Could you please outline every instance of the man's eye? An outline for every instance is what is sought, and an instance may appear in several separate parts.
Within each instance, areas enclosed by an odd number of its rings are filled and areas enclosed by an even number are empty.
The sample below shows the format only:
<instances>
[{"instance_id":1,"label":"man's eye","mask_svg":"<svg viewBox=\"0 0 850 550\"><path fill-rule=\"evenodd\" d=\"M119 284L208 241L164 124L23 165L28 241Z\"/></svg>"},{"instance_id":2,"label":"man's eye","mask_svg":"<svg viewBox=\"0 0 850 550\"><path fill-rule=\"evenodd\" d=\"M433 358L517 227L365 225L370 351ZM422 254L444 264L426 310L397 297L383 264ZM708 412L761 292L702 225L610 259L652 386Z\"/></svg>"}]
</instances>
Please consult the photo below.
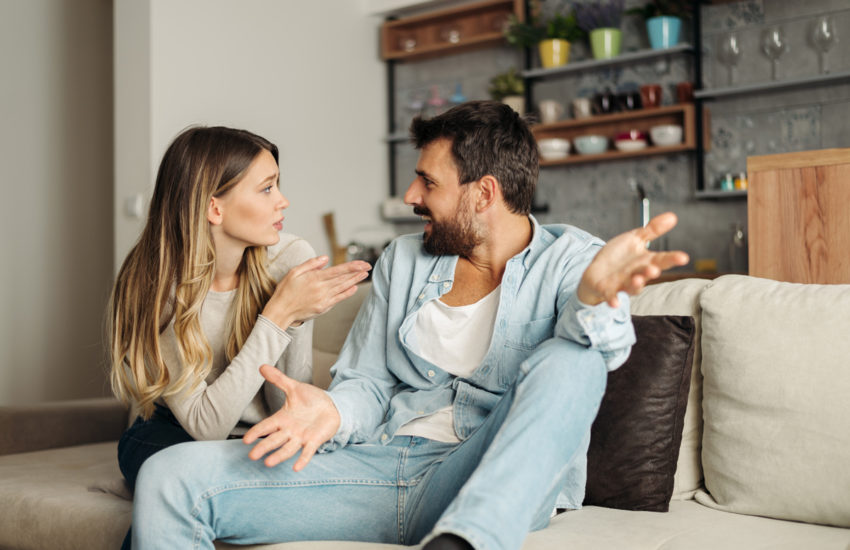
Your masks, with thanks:
<instances>
[{"instance_id":1,"label":"man's eye","mask_svg":"<svg viewBox=\"0 0 850 550\"><path fill-rule=\"evenodd\" d=\"M264 193L270 193L273 186L272 187L271 185L266 187L261 191Z\"/></svg>"}]
</instances>

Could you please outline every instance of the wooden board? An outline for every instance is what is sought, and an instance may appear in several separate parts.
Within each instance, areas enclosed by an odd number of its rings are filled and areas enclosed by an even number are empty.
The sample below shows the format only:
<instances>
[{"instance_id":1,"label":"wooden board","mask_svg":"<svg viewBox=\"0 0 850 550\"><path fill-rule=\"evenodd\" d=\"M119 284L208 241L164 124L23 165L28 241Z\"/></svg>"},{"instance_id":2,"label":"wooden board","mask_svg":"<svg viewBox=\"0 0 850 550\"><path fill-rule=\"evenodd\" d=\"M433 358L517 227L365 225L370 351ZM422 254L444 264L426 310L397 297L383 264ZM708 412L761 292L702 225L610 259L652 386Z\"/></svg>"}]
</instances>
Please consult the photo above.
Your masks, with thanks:
<instances>
[{"instance_id":1,"label":"wooden board","mask_svg":"<svg viewBox=\"0 0 850 550\"><path fill-rule=\"evenodd\" d=\"M788 282L828 284L837 283L850 283L850 149L831 149L748 159L749 184L748 199L750 275Z\"/></svg>"}]
</instances>

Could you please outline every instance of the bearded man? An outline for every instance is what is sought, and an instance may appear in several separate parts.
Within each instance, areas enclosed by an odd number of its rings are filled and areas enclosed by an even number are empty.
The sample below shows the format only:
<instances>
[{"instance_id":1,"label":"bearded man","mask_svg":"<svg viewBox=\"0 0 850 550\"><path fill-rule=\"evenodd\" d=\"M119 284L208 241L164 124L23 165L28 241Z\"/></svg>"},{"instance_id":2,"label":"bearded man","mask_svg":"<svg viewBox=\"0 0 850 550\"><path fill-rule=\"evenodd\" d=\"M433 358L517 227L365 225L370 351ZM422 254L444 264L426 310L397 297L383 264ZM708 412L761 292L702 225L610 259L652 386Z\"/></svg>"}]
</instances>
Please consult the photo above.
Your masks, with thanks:
<instances>
[{"instance_id":1,"label":"bearded man","mask_svg":"<svg viewBox=\"0 0 850 550\"><path fill-rule=\"evenodd\" d=\"M239 441L179 444L156 455L143 466L136 490L134 544L141 548L212 548L213 538L240 544L302 540L352 540L423 545L426 550L463 548L518 550L529 530L545 528L554 509L579 508L583 499L590 429L604 393L607 373L624 363L634 341L628 298L663 270L689 261L683 252L652 252L646 244L675 226L674 214L658 215L647 226L619 235L607 243L569 225L541 225L529 214L538 173L538 149L527 123L508 107L496 102L468 102L431 119L414 119L411 136L420 153L415 178L403 197L426 222L423 234L399 237L383 252L373 272L373 285L332 370L333 380L328 392L287 378L273 367L261 366L262 374L288 395L284 407L246 433L244 443L256 445L248 453Z\"/></svg>"}]
</instances>

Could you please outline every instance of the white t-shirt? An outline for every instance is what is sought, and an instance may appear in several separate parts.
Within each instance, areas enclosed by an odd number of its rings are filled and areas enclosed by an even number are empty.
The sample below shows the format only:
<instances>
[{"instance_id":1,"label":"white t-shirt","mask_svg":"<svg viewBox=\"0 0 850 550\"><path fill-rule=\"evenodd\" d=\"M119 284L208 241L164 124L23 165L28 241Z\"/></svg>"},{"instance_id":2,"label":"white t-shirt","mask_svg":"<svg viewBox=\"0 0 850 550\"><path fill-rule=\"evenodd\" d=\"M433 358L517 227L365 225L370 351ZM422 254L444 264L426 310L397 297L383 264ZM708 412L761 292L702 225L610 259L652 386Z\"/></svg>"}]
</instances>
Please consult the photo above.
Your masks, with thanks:
<instances>
[{"instance_id":1,"label":"white t-shirt","mask_svg":"<svg viewBox=\"0 0 850 550\"><path fill-rule=\"evenodd\" d=\"M500 286L474 304L452 307L437 299L428 302L418 311L414 326L414 341L418 343L414 352L434 365L455 376L469 376L481 363L489 348L500 297ZM397 431L396 435L417 436L444 442L456 443L460 441L455 434L453 419L453 406L447 406L430 415L415 419L405 424Z\"/></svg>"}]
</instances>

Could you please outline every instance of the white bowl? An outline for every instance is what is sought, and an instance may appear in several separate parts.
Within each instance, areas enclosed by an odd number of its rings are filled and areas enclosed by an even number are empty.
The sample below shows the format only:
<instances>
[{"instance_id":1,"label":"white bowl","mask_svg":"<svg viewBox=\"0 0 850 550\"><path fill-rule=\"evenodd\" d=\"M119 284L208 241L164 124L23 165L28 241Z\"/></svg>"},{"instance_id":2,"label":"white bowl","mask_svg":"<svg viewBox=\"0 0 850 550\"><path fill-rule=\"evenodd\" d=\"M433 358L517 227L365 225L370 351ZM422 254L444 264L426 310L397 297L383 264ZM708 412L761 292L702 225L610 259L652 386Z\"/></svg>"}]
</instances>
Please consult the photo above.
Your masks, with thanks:
<instances>
[{"instance_id":1,"label":"white bowl","mask_svg":"<svg viewBox=\"0 0 850 550\"><path fill-rule=\"evenodd\" d=\"M658 125L650 128L650 136L654 144L660 146L668 146L678 144L682 142L682 127L678 125Z\"/></svg>"},{"instance_id":2,"label":"white bowl","mask_svg":"<svg viewBox=\"0 0 850 550\"><path fill-rule=\"evenodd\" d=\"M599 135L585 135L574 138L574 143L577 151L581 154L597 154L605 152L608 147L608 140L605 136Z\"/></svg>"},{"instance_id":3,"label":"white bowl","mask_svg":"<svg viewBox=\"0 0 850 550\"><path fill-rule=\"evenodd\" d=\"M567 157L570 147L570 143L567 139L559 138L546 138L538 141L538 145L540 153L544 160L555 160Z\"/></svg>"},{"instance_id":4,"label":"white bowl","mask_svg":"<svg viewBox=\"0 0 850 550\"><path fill-rule=\"evenodd\" d=\"M615 147L620 151L627 152L640 150L646 148L647 144L646 140L642 139L621 139L614 142Z\"/></svg>"}]
</instances>

